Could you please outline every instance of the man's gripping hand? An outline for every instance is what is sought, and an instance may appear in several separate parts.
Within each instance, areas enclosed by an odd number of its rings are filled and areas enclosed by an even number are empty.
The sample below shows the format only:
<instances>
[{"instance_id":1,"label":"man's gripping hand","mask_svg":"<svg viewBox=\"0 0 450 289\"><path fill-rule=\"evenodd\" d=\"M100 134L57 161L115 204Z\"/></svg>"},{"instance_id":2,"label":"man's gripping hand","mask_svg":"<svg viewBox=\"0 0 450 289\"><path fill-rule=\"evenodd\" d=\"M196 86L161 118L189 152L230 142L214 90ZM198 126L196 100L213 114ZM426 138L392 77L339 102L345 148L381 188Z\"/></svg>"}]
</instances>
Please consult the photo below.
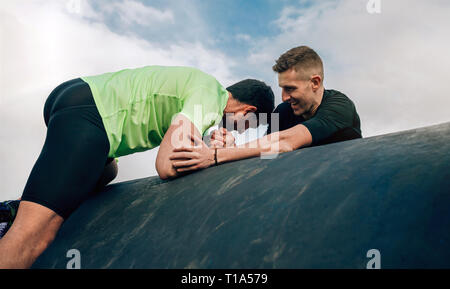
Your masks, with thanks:
<instances>
[{"instance_id":1,"label":"man's gripping hand","mask_svg":"<svg viewBox=\"0 0 450 289\"><path fill-rule=\"evenodd\" d=\"M191 139L194 143L194 146L185 146L174 148L172 153L169 157L170 160L177 173L181 173L194 171L207 168L215 164L215 148L209 148L202 140L202 139L192 134Z\"/></svg>"},{"instance_id":2,"label":"man's gripping hand","mask_svg":"<svg viewBox=\"0 0 450 289\"><path fill-rule=\"evenodd\" d=\"M219 128L221 129L215 130L211 133L210 147L215 148L231 147L235 147L236 146L235 141L235 137L233 136L231 132L224 128Z\"/></svg>"}]
</instances>

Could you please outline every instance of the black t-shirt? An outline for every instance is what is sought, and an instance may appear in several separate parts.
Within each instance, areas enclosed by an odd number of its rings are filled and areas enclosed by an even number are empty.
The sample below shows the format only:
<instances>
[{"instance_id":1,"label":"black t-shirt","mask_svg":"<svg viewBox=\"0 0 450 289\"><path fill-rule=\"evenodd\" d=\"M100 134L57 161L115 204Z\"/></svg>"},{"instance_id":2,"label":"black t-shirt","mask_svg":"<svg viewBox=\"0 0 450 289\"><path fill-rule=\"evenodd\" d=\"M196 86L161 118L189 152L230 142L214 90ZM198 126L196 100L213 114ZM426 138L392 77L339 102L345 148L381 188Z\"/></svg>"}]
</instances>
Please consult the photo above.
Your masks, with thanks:
<instances>
[{"instance_id":1,"label":"black t-shirt","mask_svg":"<svg viewBox=\"0 0 450 289\"><path fill-rule=\"evenodd\" d=\"M296 116L293 111L289 103L282 103L275 109L274 113L279 113L279 131L285 130L299 124L305 125L308 129L312 136L312 146L315 146L358 138L362 137L360 126L360 119L354 104L347 96L336 90L325 90L322 101L312 119L306 120L301 116ZM269 125L267 134L277 131Z\"/></svg>"}]
</instances>

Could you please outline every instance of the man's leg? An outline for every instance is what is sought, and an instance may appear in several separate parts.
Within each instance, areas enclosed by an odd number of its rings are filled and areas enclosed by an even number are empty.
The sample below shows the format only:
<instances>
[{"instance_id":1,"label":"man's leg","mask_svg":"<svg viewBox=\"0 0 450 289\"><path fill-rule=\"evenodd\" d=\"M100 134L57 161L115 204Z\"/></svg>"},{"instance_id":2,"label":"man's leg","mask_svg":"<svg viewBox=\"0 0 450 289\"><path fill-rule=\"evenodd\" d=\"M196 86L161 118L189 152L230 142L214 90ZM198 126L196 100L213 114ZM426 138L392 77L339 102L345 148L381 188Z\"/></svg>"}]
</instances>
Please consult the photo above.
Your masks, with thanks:
<instances>
[{"instance_id":1,"label":"man's leg","mask_svg":"<svg viewBox=\"0 0 450 289\"><path fill-rule=\"evenodd\" d=\"M101 126L101 118L95 106L82 106L73 108L68 108L54 113L50 119L45 143L40 155L33 168L24 189L20 206L15 221L4 237L0 241L0 268L29 268L40 254L45 250L55 237L58 230L63 222L94 190L104 169L109 149L109 144L106 133Z\"/></svg>"},{"instance_id":2,"label":"man's leg","mask_svg":"<svg viewBox=\"0 0 450 289\"><path fill-rule=\"evenodd\" d=\"M64 219L51 210L38 204L25 201L21 201L15 221L7 233L0 241L0 269L20 269L29 268L37 258L48 246L55 237Z\"/></svg>"},{"instance_id":3,"label":"man's leg","mask_svg":"<svg viewBox=\"0 0 450 289\"><path fill-rule=\"evenodd\" d=\"M5 252L0 260L0 269L5 268L29 268L37 258L48 246L52 242L64 220L64 219L53 211L43 206L32 202L22 201L19 207L16 218L13 224L6 235L0 239L0 252ZM118 172L118 167L114 158L106 164L102 174L97 185L97 189L102 189L116 177Z\"/></svg>"},{"instance_id":4,"label":"man's leg","mask_svg":"<svg viewBox=\"0 0 450 289\"><path fill-rule=\"evenodd\" d=\"M55 237L62 223L89 195L95 188L104 170L109 148L109 143L102 120L94 101L89 86L80 79L63 84L55 90L49 97L44 108L44 116L45 122L48 127L46 139L42 151L31 172L24 190L17 215L11 227L4 237L0 239L0 268L29 268L41 253L45 250Z\"/></svg>"},{"instance_id":5,"label":"man's leg","mask_svg":"<svg viewBox=\"0 0 450 289\"><path fill-rule=\"evenodd\" d=\"M99 180L97 184L96 189L98 191L102 189L113 180L115 179L118 173L118 166L115 159L108 159L108 161Z\"/></svg>"}]
</instances>

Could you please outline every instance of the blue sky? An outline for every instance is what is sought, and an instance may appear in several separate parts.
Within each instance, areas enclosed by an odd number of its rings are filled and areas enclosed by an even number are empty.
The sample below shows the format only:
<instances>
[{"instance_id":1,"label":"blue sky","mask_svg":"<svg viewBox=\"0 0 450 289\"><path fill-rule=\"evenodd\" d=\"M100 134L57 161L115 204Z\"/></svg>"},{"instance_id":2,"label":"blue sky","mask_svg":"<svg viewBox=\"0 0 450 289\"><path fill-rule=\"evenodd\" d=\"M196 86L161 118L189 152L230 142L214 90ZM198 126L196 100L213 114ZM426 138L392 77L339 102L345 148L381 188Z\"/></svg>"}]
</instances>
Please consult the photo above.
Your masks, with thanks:
<instances>
[{"instance_id":1,"label":"blue sky","mask_svg":"<svg viewBox=\"0 0 450 289\"><path fill-rule=\"evenodd\" d=\"M342 91L355 103L361 119L363 136L370 137L450 121L448 89L447 85L450 73L450 0L380 0L381 13L370 14L366 8L368 0L329 0L315 1L293 0L154 0L150 1L128 0L15 0L2 2L0 9L0 132L0 200L19 196L43 144L46 131L42 116L42 109L48 95L54 87L67 80L77 77L154 64L163 65L185 65L197 67L213 75L225 86L244 78L257 78L272 86L276 96L276 103L282 102L276 76L270 68L282 53L295 46L308 45L321 55L325 68L325 88ZM154 162L157 150L120 158L119 181L155 175Z\"/></svg>"},{"instance_id":2,"label":"blue sky","mask_svg":"<svg viewBox=\"0 0 450 289\"><path fill-rule=\"evenodd\" d=\"M291 1L262 0L254 1L229 1L219 0L213 1L197 0L147 1L149 0L135 1L164 13L170 11L172 17L158 23L150 22L146 25L135 22L125 26L118 10L109 11L107 7L112 7L111 0L89 1L93 8L103 12L106 16L103 20L110 30L119 34L130 34L135 35L152 43L157 46L166 47L175 43L192 42L199 42L205 47L225 54L237 62L245 62L254 47L255 43L263 39L270 38L279 33L281 29L274 23L280 16L284 8L291 5L302 7L308 6L307 2ZM240 67L239 73L251 75L259 74L250 68ZM94 16L91 21L96 21Z\"/></svg>"},{"instance_id":3,"label":"blue sky","mask_svg":"<svg viewBox=\"0 0 450 289\"><path fill-rule=\"evenodd\" d=\"M165 24L170 32L169 34L162 34L158 29L152 30L151 27L144 27L137 25L132 28L133 32L150 41L160 41L164 42L185 40L185 32L197 23L204 26L204 34L195 35L189 41L200 41L212 47L238 55L242 55L245 50L242 46L243 44L237 35L246 35L255 38L266 37L271 36L277 33L278 29L272 23L277 19L282 8L279 4L282 3L286 4L298 1L277 1L273 0L249 1L228 1L220 0L216 1L186 0L177 1L138 1L144 4L152 7L161 11L172 10L175 21L171 22L167 21ZM109 17L106 22L111 29L120 33L124 31L122 25L121 21L113 17ZM92 2L93 7L101 7L108 4L111 0ZM196 20L191 18L191 11L184 7L195 7Z\"/></svg>"}]
</instances>

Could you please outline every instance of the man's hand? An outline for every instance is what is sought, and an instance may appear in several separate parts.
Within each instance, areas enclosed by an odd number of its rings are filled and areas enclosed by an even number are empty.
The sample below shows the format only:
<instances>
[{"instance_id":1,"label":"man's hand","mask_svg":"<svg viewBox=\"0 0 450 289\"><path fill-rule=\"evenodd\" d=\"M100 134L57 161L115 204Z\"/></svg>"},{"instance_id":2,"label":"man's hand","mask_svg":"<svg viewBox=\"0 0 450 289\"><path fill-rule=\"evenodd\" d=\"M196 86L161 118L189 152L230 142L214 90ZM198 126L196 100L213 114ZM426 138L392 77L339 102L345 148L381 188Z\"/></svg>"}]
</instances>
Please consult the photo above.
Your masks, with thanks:
<instances>
[{"instance_id":1,"label":"man's hand","mask_svg":"<svg viewBox=\"0 0 450 289\"><path fill-rule=\"evenodd\" d=\"M195 144L194 146L183 146L178 148L174 148L172 153L169 157L169 159L172 163L173 168L175 169L177 173L180 173L198 170L207 168L215 164L215 156L214 158L215 150L209 148L202 140L202 139L195 136L191 136L191 138Z\"/></svg>"},{"instance_id":2,"label":"man's hand","mask_svg":"<svg viewBox=\"0 0 450 289\"><path fill-rule=\"evenodd\" d=\"M235 142L235 138L232 134L231 132L224 128L219 128L221 129L215 130L212 132L211 137L210 146L214 148L232 147L236 146Z\"/></svg>"}]
</instances>

